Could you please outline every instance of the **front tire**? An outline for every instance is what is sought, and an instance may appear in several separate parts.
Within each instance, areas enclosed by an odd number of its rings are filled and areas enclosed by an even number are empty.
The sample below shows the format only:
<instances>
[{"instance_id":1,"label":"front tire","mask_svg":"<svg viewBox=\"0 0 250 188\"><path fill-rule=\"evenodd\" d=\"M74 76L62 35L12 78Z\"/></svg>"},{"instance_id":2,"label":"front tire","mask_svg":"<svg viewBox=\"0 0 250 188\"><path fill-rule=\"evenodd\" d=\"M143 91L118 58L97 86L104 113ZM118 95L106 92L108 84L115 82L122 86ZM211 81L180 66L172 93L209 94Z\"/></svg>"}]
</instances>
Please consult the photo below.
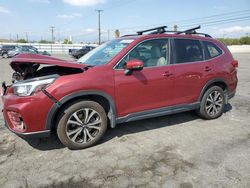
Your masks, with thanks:
<instances>
[{"instance_id":1,"label":"front tire","mask_svg":"<svg viewBox=\"0 0 250 188\"><path fill-rule=\"evenodd\" d=\"M204 94L201 101L200 107L197 111L199 116L204 119L210 120L211 119L215 119L221 116L224 110L225 102L225 96L224 92L221 87L217 86L213 86L207 90Z\"/></svg>"},{"instance_id":2,"label":"front tire","mask_svg":"<svg viewBox=\"0 0 250 188\"><path fill-rule=\"evenodd\" d=\"M66 108L59 117L57 129L57 134L61 142L70 149L83 149L94 145L102 138L105 133L107 129L107 116L105 111L101 105L95 102L91 101L78 101L67 107Z\"/></svg>"}]
</instances>

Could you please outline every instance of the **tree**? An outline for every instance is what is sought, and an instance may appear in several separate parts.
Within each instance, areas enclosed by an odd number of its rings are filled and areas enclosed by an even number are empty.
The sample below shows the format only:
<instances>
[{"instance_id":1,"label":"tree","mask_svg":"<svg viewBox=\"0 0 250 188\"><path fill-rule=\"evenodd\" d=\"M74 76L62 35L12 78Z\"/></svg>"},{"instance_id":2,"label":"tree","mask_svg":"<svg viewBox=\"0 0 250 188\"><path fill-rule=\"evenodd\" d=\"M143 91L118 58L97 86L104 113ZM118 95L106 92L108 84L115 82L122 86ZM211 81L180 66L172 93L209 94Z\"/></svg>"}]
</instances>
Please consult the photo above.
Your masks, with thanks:
<instances>
[{"instance_id":1,"label":"tree","mask_svg":"<svg viewBox=\"0 0 250 188\"><path fill-rule=\"evenodd\" d=\"M250 44L250 37L246 36L247 37L241 37L239 41L240 41L240 44Z\"/></svg>"},{"instance_id":2,"label":"tree","mask_svg":"<svg viewBox=\"0 0 250 188\"><path fill-rule=\"evenodd\" d=\"M250 37L245 36L247 37L242 37L238 39L239 38L218 38L218 40L219 40L225 44L228 45L244 45L248 44L249 46L250 42Z\"/></svg>"},{"instance_id":3,"label":"tree","mask_svg":"<svg viewBox=\"0 0 250 188\"><path fill-rule=\"evenodd\" d=\"M173 26L174 31L177 31L178 30L178 26L176 25Z\"/></svg>"},{"instance_id":4,"label":"tree","mask_svg":"<svg viewBox=\"0 0 250 188\"><path fill-rule=\"evenodd\" d=\"M120 37L120 32L117 28L117 30L115 30L115 37L118 38Z\"/></svg>"},{"instance_id":5,"label":"tree","mask_svg":"<svg viewBox=\"0 0 250 188\"><path fill-rule=\"evenodd\" d=\"M68 40L69 39L64 39L63 45L64 44L72 44L72 41Z\"/></svg>"},{"instance_id":6,"label":"tree","mask_svg":"<svg viewBox=\"0 0 250 188\"><path fill-rule=\"evenodd\" d=\"M44 44L51 44L53 42L45 40L40 40L39 43Z\"/></svg>"},{"instance_id":7,"label":"tree","mask_svg":"<svg viewBox=\"0 0 250 188\"><path fill-rule=\"evenodd\" d=\"M21 39L17 40L17 43L26 43L28 42L24 39Z\"/></svg>"}]
</instances>

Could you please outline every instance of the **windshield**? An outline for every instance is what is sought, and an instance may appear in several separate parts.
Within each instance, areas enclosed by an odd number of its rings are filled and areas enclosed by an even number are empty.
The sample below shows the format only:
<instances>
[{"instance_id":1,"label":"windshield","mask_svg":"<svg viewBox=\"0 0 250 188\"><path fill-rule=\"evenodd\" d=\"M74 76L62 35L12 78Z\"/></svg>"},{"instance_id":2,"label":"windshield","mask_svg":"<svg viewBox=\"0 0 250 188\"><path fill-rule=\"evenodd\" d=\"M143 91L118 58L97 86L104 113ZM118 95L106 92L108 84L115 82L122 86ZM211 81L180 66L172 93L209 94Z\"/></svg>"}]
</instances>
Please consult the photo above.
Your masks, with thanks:
<instances>
[{"instance_id":1,"label":"windshield","mask_svg":"<svg viewBox=\"0 0 250 188\"><path fill-rule=\"evenodd\" d=\"M105 43L94 49L82 57L76 62L80 63L85 64L93 66L102 65L106 64L111 60L119 53L131 43L133 42L133 39L119 39L115 40Z\"/></svg>"},{"instance_id":2,"label":"windshield","mask_svg":"<svg viewBox=\"0 0 250 188\"><path fill-rule=\"evenodd\" d=\"M22 49L22 47L18 46L17 46L12 50L17 51L21 51ZM10 51L11 51L11 50L10 49Z\"/></svg>"}]
</instances>

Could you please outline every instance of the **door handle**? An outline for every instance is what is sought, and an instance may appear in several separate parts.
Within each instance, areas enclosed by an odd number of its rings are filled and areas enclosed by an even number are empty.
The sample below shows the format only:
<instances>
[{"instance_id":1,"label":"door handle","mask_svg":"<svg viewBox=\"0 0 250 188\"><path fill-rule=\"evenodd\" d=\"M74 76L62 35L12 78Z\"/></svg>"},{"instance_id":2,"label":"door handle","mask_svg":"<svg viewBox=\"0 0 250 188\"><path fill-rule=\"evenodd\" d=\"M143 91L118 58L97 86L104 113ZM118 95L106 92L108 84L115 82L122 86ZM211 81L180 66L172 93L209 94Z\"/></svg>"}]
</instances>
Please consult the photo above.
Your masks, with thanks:
<instances>
[{"instance_id":1,"label":"door handle","mask_svg":"<svg viewBox=\"0 0 250 188\"><path fill-rule=\"evenodd\" d=\"M211 71L212 69L208 66L206 66L204 70L207 72Z\"/></svg>"},{"instance_id":2,"label":"door handle","mask_svg":"<svg viewBox=\"0 0 250 188\"><path fill-rule=\"evenodd\" d=\"M169 72L166 72L162 74L162 76L169 77L173 75L173 74Z\"/></svg>"}]
</instances>

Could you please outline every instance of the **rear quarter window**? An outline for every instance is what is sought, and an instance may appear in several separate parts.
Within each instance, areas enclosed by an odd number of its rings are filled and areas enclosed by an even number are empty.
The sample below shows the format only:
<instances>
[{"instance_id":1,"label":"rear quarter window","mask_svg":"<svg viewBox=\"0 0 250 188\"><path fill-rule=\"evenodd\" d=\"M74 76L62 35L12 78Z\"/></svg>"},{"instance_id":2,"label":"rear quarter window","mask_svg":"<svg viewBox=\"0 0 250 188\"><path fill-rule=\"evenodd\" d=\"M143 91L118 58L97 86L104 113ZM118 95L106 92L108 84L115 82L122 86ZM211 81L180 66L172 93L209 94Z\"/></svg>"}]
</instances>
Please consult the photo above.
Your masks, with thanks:
<instances>
[{"instance_id":1,"label":"rear quarter window","mask_svg":"<svg viewBox=\"0 0 250 188\"><path fill-rule=\"evenodd\" d=\"M208 54L208 58L210 59L221 55L223 52L218 46L211 42L205 41L203 42Z\"/></svg>"}]
</instances>

